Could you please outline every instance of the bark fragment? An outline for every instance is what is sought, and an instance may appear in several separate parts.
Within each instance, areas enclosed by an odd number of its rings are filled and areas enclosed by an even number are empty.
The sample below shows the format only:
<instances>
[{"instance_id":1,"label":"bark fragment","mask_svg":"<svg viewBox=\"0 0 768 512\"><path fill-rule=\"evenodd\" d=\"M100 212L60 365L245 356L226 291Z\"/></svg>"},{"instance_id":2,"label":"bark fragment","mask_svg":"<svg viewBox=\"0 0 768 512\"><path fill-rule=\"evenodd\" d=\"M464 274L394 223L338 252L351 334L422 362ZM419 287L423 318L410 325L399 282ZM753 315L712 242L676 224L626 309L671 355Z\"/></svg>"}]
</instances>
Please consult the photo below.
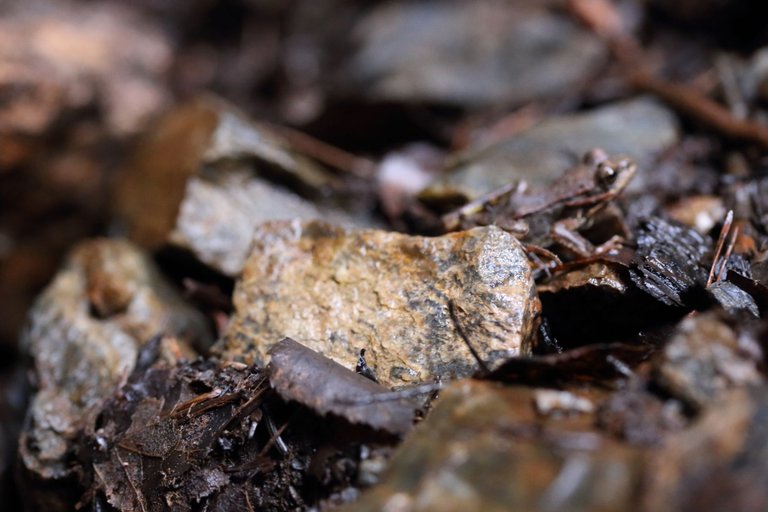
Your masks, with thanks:
<instances>
[{"instance_id":1,"label":"bark fragment","mask_svg":"<svg viewBox=\"0 0 768 512\"><path fill-rule=\"evenodd\" d=\"M354 423L365 424L395 434L403 434L411 428L417 406L404 400L375 401L376 395L386 394L388 389L350 370L286 337L271 348L269 354L271 358L269 375L271 384L284 399L297 401L311 408L321 414L333 413ZM366 404L366 399L372 400Z\"/></svg>"}]
</instances>

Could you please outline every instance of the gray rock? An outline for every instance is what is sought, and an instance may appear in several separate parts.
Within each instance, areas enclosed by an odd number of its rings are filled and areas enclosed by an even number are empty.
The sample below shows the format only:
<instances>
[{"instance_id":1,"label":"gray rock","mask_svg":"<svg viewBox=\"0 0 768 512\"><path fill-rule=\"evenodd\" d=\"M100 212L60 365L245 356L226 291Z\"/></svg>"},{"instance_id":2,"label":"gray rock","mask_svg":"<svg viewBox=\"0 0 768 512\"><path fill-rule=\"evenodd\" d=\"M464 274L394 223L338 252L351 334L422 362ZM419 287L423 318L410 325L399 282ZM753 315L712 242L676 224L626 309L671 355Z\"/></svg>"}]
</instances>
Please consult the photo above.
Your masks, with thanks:
<instances>
[{"instance_id":1,"label":"gray rock","mask_svg":"<svg viewBox=\"0 0 768 512\"><path fill-rule=\"evenodd\" d=\"M348 231L323 222L267 222L256 229L252 249L234 295L235 312L224 339L217 349L223 358L252 362L266 362L269 347L287 336L353 370L361 348L366 350L366 358L381 383L388 387L425 381L438 377L470 376L479 366L457 330L461 327L486 366L493 367L512 355L529 353L538 322L539 304L528 259L517 239L495 227L481 228L434 238L412 236L375 230ZM459 328L453 323L448 304L452 305Z\"/></svg>"},{"instance_id":2,"label":"gray rock","mask_svg":"<svg viewBox=\"0 0 768 512\"><path fill-rule=\"evenodd\" d=\"M672 394L695 408L703 408L715 402L731 390L757 385L763 380L759 368L763 355L758 341L751 335L745 333L739 336L728 323L719 318L717 314L711 312L687 318L680 323L673 338L664 348L656 366L656 372L659 382Z\"/></svg>"},{"instance_id":3,"label":"gray rock","mask_svg":"<svg viewBox=\"0 0 768 512\"><path fill-rule=\"evenodd\" d=\"M536 389L465 380L445 389L426 420L418 425L397 449L378 484L364 491L358 501L339 510L361 512L391 510L407 512L430 511L633 511L638 512L692 510L764 510L768 497L764 486L754 484L768 482L768 434L764 419L768 413L768 401L765 387L730 389L713 402L690 425L666 435L663 447L650 449L628 439L619 440L601 428L611 427L595 421L595 411L563 416L544 416L533 413ZM638 391L613 391L607 407L623 401L625 405L614 413L635 424L645 421L658 399L647 393L642 403L631 398ZM590 389L592 401L606 397L594 388ZM578 387L581 395L589 388Z\"/></svg>"},{"instance_id":4,"label":"gray rock","mask_svg":"<svg viewBox=\"0 0 768 512\"><path fill-rule=\"evenodd\" d=\"M337 210L319 207L288 190L256 177L247 169L228 171L205 177L197 176L190 178L187 183L185 196L180 206L175 228L169 235L169 241L178 246L191 250L199 260L227 275L237 276L243 268L251 243L254 227L269 220L314 219L323 219L343 225L351 226L356 223L351 217Z\"/></svg>"},{"instance_id":5,"label":"gray rock","mask_svg":"<svg viewBox=\"0 0 768 512\"><path fill-rule=\"evenodd\" d=\"M613 155L620 154L630 156L637 162L639 170L630 188L637 189L643 183L643 171L658 153L678 140L679 136L677 121L672 113L650 98L640 98L606 106L582 113L551 118L519 135L484 148L467 151L454 157L449 166L448 174L426 189L421 195L426 198L461 195L470 200L515 180L524 180L534 185L542 186L561 175L591 149L598 147Z\"/></svg>"},{"instance_id":6,"label":"gray rock","mask_svg":"<svg viewBox=\"0 0 768 512\"><path fill-rule=\"evenodd\" d=\"M30 313L28 327L22 337L22 350L32 360L33 382L36 392L32 400L19 448L23 467L33 475L47 479L61 479L70 473L77 437L120 383L133 369L139 348L153 336L167 334L178 337L181 348L192 354L190 344L209 345L212 341L203 316L186 304L160 274L149 257L125 241L95 240L82 243L72 252L65 265L38 299Z\"/></svg>"},{"instance_id":7,"label":"gray rock","mask_svg":"<svg viewBox=\"0 0 768 512\"><path fill-rule=\"evenodd\" d=\"M118 190L118 210L123 224L131 238L142 246L153 249L169 243L189 250L202 262L227 275L236 276L242 268L254 227L265 220L321 218L344 225L366 224L369 219L364 215L353 216L338 207L317 205L300 194L327 197L337 181L332 174L292 149L290 144L267 126L252 122L225 103L205 98L178 108L165 116L148 136L139 150L133 163L125 172Z\"/></svg>"},{"instance_id":8,"label":"gray rock","mask_svg":"<svg viewBox=\"0 0 768 512\"><path fill-rule=\"evenodd\" d=\"M361 90L368 95L386 100L431 102L464 106L483 106L522 102L565 93L582 83L605 60L606 50L596 38L569 19L550 9L552 2L482 0L471 2L452 1L390 2L379 6L360 22L356 32L361 45L342 74L341 86L358 95Z\"/></svg>"},{"instance_id":9,"label":"gray rock","mask_svg":"<svg viewBox=\"0 0 768 512\"><path fill-rule=\"evenodd\" d=\"M749 313L756 318L760 318L759 308L753 297L748 293L729 281L718 281L711 284L707 289L708 293L727 311L732 314L737 314L741 312Z\"/></svg>"}]
</instances>

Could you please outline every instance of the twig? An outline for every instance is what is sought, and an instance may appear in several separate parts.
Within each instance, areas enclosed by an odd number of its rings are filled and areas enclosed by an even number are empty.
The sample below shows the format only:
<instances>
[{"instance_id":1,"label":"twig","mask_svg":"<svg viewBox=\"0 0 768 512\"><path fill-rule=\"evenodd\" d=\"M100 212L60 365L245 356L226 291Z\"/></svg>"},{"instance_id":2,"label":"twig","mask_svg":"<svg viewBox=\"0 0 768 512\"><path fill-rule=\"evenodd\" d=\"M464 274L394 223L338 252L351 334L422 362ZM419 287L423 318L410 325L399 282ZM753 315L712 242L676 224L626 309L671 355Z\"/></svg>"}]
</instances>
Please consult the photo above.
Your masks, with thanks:
<instances>
[{"instance_id":1,"label":"twig","mask_svg":"<svg viewBox=\"0 0 768 512\"><path fill-rule=\"evenodd\" d=\"M192 409L197 405L207 401L216 399L222 396L225 392L225 390L221 388L215 388L209 392L199 395L179 404L174 405L167 417L175 417L181 415L186 410L187 417L191 417Z\"/></svg>"},{"instance_id":2,"label":"twig","mask_svg":"<svg viewBox=\"0 0 768 512\"><path fill-rule=\"evenodd\" d=\"M248 493L248 489L247 486L244 490L245 497L245 501L249 512L254 512L254 509L251 503L250 498Z\"/></svg>"},{"instance_id":3,"label":"twig","mask_svg":"<svg viewBox=\"0 0 768 512\"><path fill-rule=\"evenodd\" d=\"M374 162L366 158L354 155L297 130L282 126L271 124L269 126L287 140L296 150L309 156L329 166L361 178L371 178L376 170Z\"/></svg>"},{"instance_id":4,"label":"twig","mask_svg":"<svg viewBox=\"0 0 768 512\"><path fill-rule=\"evenodd\" d=\"M731 235L728 242L726 246L727 248L718 272L716 280L721 281L724 277L727 270L727 265L730 257L734 248L739 232L739 225L734 225L731 231Z\"/></svg>"},{"instance_id":5,"label":"twig","mask_svg":"<svg viewBox=\"0 0 768 512\"><path fill-rule=\"evenodd\" d=\"M768 127L749 119L740 119L736 117L726 108L702 94L697 90L689 86L674 83L655 77L643 72L630 72L626 76L630 84L642 91L656 95L675 109L711 127L730 138L747 140L758 143L768 149Z\"/></svg>"},{"instance_id":6,"label":"twig","mask_svg":"<svg viewBox=\"0 0 768 512\"><path fill-rule=\"evenodd\" d=\"M741 119L733 115L727 108L712 100L692 86L674 83L658 77L641 67L647 60L644 51L638 42L627 35L627 31L621 30L619 25L613 23L605 24L587 7L591 4L603 2L592 0L570 0L568 6L578 20L604 40L615 60L624 66L626 81L638 90L655 95L667 103L674 109L718 131L727 137L755 142L768 148L768 127L749 119Z\"/></svg>"},{"instance_id":7,"label":"twig","mask_svg":"<svg viewBox=\"0 0 768 512\"><path fill-rule=\"evenodd\" d=\"M135 494L141 508L142 512L146 512L147 508L143 497L128 471L127 465L122 459L116 450L115 454L118 461L123 470L130 485Z\"/></svg>"},{"instance_id":8,"label":"twig","mask_svg":"<svg viewBox=\"0 0 768 512\"><path fill-rule=\"evenodd\" d=\"M706 285L707 289L712 284L715 273L716 264L722 252L724 242L732 224L733 220L733 210L729 210L723 223L723 225L719 235L711 267Z\"/></svg>"},{"instance_id":9,"label":"twig","mask_svg":"<svg viewBox=\"0 0 768 512\"><path fill-rule=\"evenodd\" d=\"M274 423L269 415L265 413L265 421L269 432L271 436L267 443L260 452L258 456L264 456L274 444L277 446L282 455L287 455L289 451L288 447L282 439L281 435L287 427L290 421L286 421L278 430L275 426Z\"/></svg>"},{"instance_id":10,"label":"twig","mask_svg":"<svg viewBox=\"0 0 768 512\"><path fill-rule=\"evenodd\" d=\"M606 355L606 362L612 365L617 372L628 378L634 375L633 371L622 361L616 357L612 355Z\"/></svg>"}]
</instances>

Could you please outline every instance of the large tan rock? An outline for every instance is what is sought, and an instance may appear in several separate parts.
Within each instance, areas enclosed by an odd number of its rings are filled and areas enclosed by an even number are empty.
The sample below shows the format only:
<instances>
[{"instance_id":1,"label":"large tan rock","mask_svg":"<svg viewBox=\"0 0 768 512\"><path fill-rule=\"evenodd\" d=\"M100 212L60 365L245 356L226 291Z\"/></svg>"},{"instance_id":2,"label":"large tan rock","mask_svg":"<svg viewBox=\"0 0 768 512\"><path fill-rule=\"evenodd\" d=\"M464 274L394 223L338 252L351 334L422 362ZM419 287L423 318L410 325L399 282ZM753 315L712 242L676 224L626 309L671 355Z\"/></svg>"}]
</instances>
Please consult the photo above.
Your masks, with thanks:
<instances>
[{"instance_id":1,"label":"large tan rock","mask_svg":"<svg viewBox=\"0 0 768 512\"><path fill-rule=\"evenodd\" d=\"M510 356L529 353L538 323L539 305L531 270L522 246L513 236L493 226L432 238L411 236L376 230L350 231L324 223L294 221L265 223L256 229L252 249L234 294L235 312L224 340L218 348L222 356L236 360L267 362L267 350L286 335L350 368L354 368L360 349L365 349L368 362L383 385L396 386L434 379L471 375L479 366L458 330L463 330L481 360L491 368Z\"/></svg>"}]
</instances>

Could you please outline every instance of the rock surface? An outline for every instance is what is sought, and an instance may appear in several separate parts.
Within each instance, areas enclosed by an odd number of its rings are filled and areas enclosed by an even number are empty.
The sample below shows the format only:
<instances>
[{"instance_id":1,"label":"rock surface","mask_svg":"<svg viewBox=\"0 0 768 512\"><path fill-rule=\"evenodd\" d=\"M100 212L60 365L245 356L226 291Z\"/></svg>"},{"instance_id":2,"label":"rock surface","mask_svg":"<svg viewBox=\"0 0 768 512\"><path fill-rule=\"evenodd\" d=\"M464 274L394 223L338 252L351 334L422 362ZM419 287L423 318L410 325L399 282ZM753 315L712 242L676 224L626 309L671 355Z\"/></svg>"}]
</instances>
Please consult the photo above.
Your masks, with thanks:
<instances>
[{"instance_id":1,"label":"rock surface","mask_svg":"<svg viewBox=\"0 0 768 512\"><path fill-rule=\"evenodd\" d=\"M470 375L479 367L458 331L462 329L486 366L493 367L510 356L529 353L538 322L539 305L530 267L521 245L512 236L493 226L432 238L411 236L374 230L348 231L323 222L269 222L256 229L251 252L234 294L235 314L218 350L223 358L266 362L268 349L287 336L353 370L360 350L365 348L367 360L384 386L396 386L436 379Z\"/></svg>"},{"instance_id":2,"label":"rock surface","mask_svg":"<svg viewBox=\"0 0 768 512\"><path fill-rule=\"evenodd\" d=\"M192 250L199 259L227 275L236 276L241 272L247 258L254 226L269 220L294 219L323 219L349 225L355 224L351 218L339 212L320 208L290 191L253 176L248 169L239 169L204 177L193 176L187 183L185 197L180 206L176 226L169 236L169 240L175 245Z\"/></svg>"},{"instance_id":3,"label":"rock surface","mask_svg":"<svg viewBox=\"0 0 768 512\"><path fill-rule=\"evenodd\" d=\"M569 414L537 416L533 408L540 391L522 387L501 387L477 381L456 383L445 390L428 418L413 431L396 451L379 485L364 492L359 500L341 511L364 511L395 510L399 512L432 511L632 511L636 512L694 510L764 510L768 500L764 487L753 484L767 481L765 414L768 410L765 388L728 390L692 424L665 425L670 419L670 405L645 392L626 390L612 394L608 400L596 389L579 389L578 399L602 402L599 411L573 411ZM649 445L646 435L667 432L664 445ZM638 439L638 426L647 430ZM595 415L600 417L595 429Z\"/></svg>"},{"instance_id":4,"label":"rock surface","mask_svg":"<svg viewBox=\"0 0 768 512\"><path fill-rule=\"evenodd\" d=\"M183 341L199 345L211 343L204 317L183 302L147 256L127 242L102 239L84 242L73 251L64 267L38 299L30 314L28 327L22 338L22 349L32 360L34 386L37 392L28 411L27 424L19 442L22 466L33 475L48 479L68 477L76 444L73 440L134 366L139 348L152 337L162 334L176 336L189 348Z\"/></svg>"},{"instance_id":5,"label":"rock surface","mask_svg":"<svg viewBox=\"0 0 768 512\"><path fill-rule=\"evenodd\" d=\"M561 175L588 151L598 146L610 154L623 154L631 157L637 162L639 171L630 188L638 188L643 181L643 171L658 153L678 140L678 127L674 115L655 101L644 97L601 107L587 112L551 118L520 134L487 147L471 149L455 157L449 167L449 173L421 193L427 199L461 196L468 201L515 180L524 180L533 185L542 186Z\"/></svg>"},{"instance_id":6,"label":"rock surface","mask_svg":"<svg viewBox=\"0 0 768 512\"><path fill-rule=\"evenodd\" d=\"M335 208L317 205L300 194L325 196L334 185L334 177L311 160L295 152L285 140L268 127L251 122L233 108L211 98L203 98L173 110L162 119L141 146L132 165L124 173L118 191L118 209L123 223L131 238L142 246L153 249L169 242L190 251L201 261L226 275L236 276L242 268L250 244L253 227L266 220L323 218L345 225L366 223L362 217L354 218Z\"/></svg>"},{"instance_id":7,"label":"rock surface","mask_svg":"<svg viewBox=\"0 0 768 512\"><path fill-rule=\"evenodd\" d=\"M359 501L342 510L368 511L381 510L414 511L523 511L588 510L615 511L627 510L639 487L643 456L638 450L625 446L590 430L591 414L575 414L560 419L546 420L537 416L534 406L535 390L521 387L503 388L480 382L460 382L446 389L426 421L417 427L398 449L385 473L381 484L364 493Z\"/></svg>"},{"instance_id":8,"label":"rock surface","mask_svg":"<svg viewBox=\"0 0 768 512\"><path fill-rule=\"evenodd\" d=\"M664 449L656 452L648 469L646 498L642 511L689 511L704 510L722 512L733 510L757 512L768 508L768 493L765 486L768 480L768 431L765 427L765 418L768 413L768 391L763 384L752 389L732 389L722 392L689 428L668 438Z\"/></svg>"},{"instance_id":9,"label":"rock surface","mask_svg":"<svg viewBox=\"0 0 768 512\"><path fill-rule=\"evenodd\" d=\"M708 406L733 389L759 385L762 379L759 367L763 354L759 342L751 336L745 333L739 336L729 324L714 313L706 313L686 318L678 326L675 335L663 349L656 368L656 372L661 385L673 395L695 408L702 408Z\"/></svg>"},{"instance_id":10,"label":"rock surface","mask_svg":"<svg viewBox=\"0 0 768 512\"><path fill-rule=\"evenodd\" d=\"M346 66L343 85L353 91L365 90L367 94L380 99L480 106L516 103L560 94L579 85L604 61L606 51L597 39L568 19L546 8L545 2L484 0L479 2L448 2L386 3L375 9L357 25L356 35L361 41L360 48Z\"/></svg>"}]
</instances>

